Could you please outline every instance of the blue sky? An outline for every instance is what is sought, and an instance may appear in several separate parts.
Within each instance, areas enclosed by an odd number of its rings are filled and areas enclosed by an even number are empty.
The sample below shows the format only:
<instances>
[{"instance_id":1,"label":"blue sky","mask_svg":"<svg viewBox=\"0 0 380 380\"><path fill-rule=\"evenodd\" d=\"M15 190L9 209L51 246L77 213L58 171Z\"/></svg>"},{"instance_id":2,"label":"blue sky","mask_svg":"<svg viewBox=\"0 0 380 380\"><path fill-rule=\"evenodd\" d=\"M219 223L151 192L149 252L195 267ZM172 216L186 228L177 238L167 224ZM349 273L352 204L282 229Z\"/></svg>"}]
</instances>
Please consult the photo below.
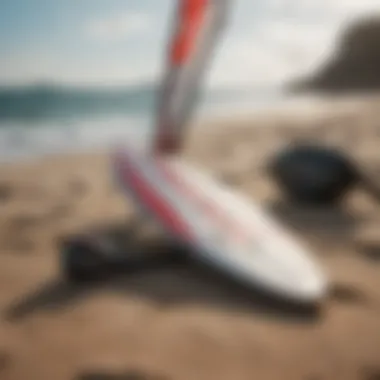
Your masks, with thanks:
<instances>
[{"instance_id":1,"label":"blue sky","mask_svg":"<svg viewBox=\"0 0 380 380\"><path fill-rule=\"evenodd\" d=\"M0 53L2 64L0 81L17 82L54 79L65 82L128 81L154 72L155 68L151 61L157 60L168 23L170 0L52 0L1 0L0 5Z\"/></svg>"},{"instance_id":2,"label":"blue sky","mask_svg":"<svg viewBox=\"0 0 380 380\"><path fill-rule=\"evenodd\" d=\"M0 83L19 84L47 81L74 84L117 84L136 83L156 78L162 65L164 46L170 26L171 16L177 0L0 0ZM290 75L310 69L317 61L327 53L340 25L354 15L380 8L377 0L236 0L231 22L218 53L211 79L212 83L223 85L259 84L272 81L278 81Z\"/></svg>"}]
</instances>

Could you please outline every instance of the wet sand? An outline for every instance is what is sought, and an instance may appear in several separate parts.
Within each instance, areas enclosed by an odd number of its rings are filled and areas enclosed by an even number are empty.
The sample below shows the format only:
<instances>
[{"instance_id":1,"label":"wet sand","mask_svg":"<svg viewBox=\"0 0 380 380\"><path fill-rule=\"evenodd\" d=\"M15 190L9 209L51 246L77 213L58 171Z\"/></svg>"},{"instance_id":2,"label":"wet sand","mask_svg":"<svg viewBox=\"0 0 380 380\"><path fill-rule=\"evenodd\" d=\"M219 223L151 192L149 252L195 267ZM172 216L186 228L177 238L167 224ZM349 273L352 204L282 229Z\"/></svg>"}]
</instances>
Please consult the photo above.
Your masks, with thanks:
<instances>
[{"instance_id":1,"label":"wet sand","mask_svg":"<svg viewBox=\"0 0 380 380\"><path fill-rule=\"evenodd\" d=\"M344 147L376 175L380 172L380 112L377 104L369 104L358 111L325 115L318 118L290 116L225 121L208 129L194 128L184 155L254 199L264 203L291 230L308 244L331 278L332 290L318 315L311 315L274 303L259 292L243 289L222 276L188 261L174 263L112 279L92 286L76 287L65 282L60 272L57 250L59 238L97 227L126 226L133 217L133 207L112 188L107 171L107 155L100 153L52 157L34 162L3 164L0 170L0 380L160 379L199 380L291 379L295 380L380 379L380 215L378 206L359 189L350 195L341 209L319 210L302 209L283 203L265 172L265 162L275 149L295 139L316 139ZM159 235L138 239L134 244L140 249L170 249Z\"/></svg>"}]
</instances>

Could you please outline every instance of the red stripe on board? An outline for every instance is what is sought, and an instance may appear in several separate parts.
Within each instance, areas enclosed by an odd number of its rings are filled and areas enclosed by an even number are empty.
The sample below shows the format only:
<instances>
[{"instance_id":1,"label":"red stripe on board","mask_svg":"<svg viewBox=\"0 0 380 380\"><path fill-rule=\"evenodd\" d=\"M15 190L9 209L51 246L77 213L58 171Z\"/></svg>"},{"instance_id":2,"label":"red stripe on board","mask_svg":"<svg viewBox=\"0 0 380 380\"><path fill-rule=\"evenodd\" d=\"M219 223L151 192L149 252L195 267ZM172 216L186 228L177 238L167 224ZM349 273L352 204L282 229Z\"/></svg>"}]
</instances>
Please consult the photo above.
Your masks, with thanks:
<instances>
[{"instance_id":1,"label":"red stripe on board","mask_svg":"<svg viewBox=\"0 0 380 380\"><path fill-rule=\"evenodd\" d=\"M181 2L179 16L179 29L172 46L171 57L173 63L179 65L180 65L187 61L193 50L196 42L197 35L204 17L209 0L182 0Z\"/></svg>"},{"instance_id":2,"label":"red stripe on board","mask_svg":"<svg viewBox=\"0 0 380 380\"><path fill-rule=\"evenodd\" d=\"M163 199L149 182L139 173L137 169L133 169L129 162L124 157L116 157L116 161L119 161L119 165L121 165L121 174L123 182L128 186L132 186L134 191L137 193L142 202L152 210L153 210L155 214L170 231L183 238L190 240L193 240L189 229L181 218L169 204Z\"/></svg>"},{"instance_id":3,"label":"red stripe on board","mask_svg":"<svg viewBox=\"0 0 380 380\"><path fill-rule=\"evenodd\" d=\"M220 208L216 207L212 202L204 198L187 183L181 179L175 171L171 170L161 161L158 165L165 176L169 180L176 185L178 189L191 198L192 198L218 223L223 224L226 232L233 232L236 237L243 240L246 239L249 234L243 227L232 222L225 213L221 212Z\"/></svg>"}]
</instances>

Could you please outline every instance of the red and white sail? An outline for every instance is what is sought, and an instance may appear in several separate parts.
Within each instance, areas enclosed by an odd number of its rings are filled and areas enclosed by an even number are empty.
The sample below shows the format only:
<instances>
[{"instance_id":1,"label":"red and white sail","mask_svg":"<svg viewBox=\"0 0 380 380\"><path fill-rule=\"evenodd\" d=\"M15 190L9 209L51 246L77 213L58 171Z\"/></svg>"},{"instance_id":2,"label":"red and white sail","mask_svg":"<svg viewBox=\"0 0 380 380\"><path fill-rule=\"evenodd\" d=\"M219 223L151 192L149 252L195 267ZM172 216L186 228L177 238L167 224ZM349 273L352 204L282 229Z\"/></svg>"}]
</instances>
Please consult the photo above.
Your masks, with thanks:
<instances>
[{"instance_id":1,"label":"red and white sail","mask_svg":"<svg viewBox=\"0 0 380 380\"><path fill-rule=\"evenodd\" d=\"M158 105L154 129L153 150L157 153L175 153L181 148L186 126L189 121L193 111L207 65L210 60L215 46L227 21L230 0L179 0L171 39L169 46L166 68L161 90L158 96Z\"/></svg>"}]
</instances>

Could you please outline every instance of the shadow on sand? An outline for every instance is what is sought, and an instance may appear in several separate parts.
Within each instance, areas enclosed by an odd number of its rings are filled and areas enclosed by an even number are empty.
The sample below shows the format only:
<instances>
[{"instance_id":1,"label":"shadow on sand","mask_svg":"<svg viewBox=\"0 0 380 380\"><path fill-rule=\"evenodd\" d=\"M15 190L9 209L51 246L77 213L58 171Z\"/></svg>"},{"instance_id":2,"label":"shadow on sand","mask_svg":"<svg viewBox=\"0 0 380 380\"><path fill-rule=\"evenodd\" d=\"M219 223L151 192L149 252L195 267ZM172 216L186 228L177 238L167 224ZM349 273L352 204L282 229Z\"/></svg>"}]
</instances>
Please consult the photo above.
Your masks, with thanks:
<instances>
[{"instance_id":1,"label":"shadow on sand","mask_svg":"<svg viewBox=\"0 0 380 380\"><path fill-rule=\"evenodd\" d=\"M128 370L121 373L114 373L99 371L85 372L74 378L73 380L169 380L169 377L154 374L146 373L141 371L133 370Z\"/></svg>"},{"instance_id":2,"label":"shadow on sand","mask_svg":"<svg viewBox=\"0 0 380 380\"><path fill-rule=\"evenodd\" d=\"M359 243L358 245L357 243L357 248L360 253L361 254L369 260L375 263L380 264L380 244L366 243Z\"/></svg>"},{"instance_id":3,"label":"shadow on sand","mask_svg":"<svg viewBox=\"0 0 380 380\"><path fill-rule=\"evenodd\" d=\"M277 201L269 204L267 207L284 225L297 232L308 239L316 241L323 244L328 242L329 246L335 243L339 245L346 243L352 243L352 246L363 259L380 264L380 242L364 241L358 240L355 236L355 231L361 228L374 223L379 224L379 219L377 213L358 216L351 214L348 210L343 207L328 207L324 208L318 207L314 208Z\"/></svg>"},{"instance_id":4,"label":"shadow on sand","mask_svg":"<svg viewBox=\"0 0 380 380\"><path fill-rule=\"evenodd\" d=\"M371 305L371 302L364 292L356 287L349 284L335 284L332 288L330 294L330 298L342 304L351 304L362 305L366 306Z\"/></svg>"},{"instance_id":5,"label":"shadow on sand","mask_svg":"<svg viewBox=\"0 0 380 380\"><path fill-rule=\"evenodd\" d=\"M273 215L278 217L283 224L305 235L311 235L325 238L331 240L347 240L355 229L363 220L356 216L351 214L342 207L326 207L318 206L314 207L294 204L281 201L275 201L268 204L267 207Z\"/></svg>"},{"instance_id":6,"label":"shadow on sand","mask_svg":"<svg viewBox=\"0 0 380 380\"><path fill-rule=\"evenodd\" d=\"M201 304L211 307L215 307L229 312L248 313L263 313L269 317L278 318L299 322L303 321L308 322L317 321L321 311L318 305L301 305L287 302L265 292L261 289L248 288L197 261L191 260L189 252L184 252L161 238L155 241L141 240L138 244L134 243L134 249L138 249L149 256L151 251L159 251L164 259L155 261L154 265L141 266L127 273L111 274L101 281L84 283L80 285L68 281L62 278L54 279L47 283L41 285L36 289L10 305L6 308L3 315L8 321L15 322L20 321L36 313L43 311L56 311L69 307L100 290L121 293L127 297L132 295L152 300L161 307L174 307L186 304Z\"/></svg>"}]
</instances>

